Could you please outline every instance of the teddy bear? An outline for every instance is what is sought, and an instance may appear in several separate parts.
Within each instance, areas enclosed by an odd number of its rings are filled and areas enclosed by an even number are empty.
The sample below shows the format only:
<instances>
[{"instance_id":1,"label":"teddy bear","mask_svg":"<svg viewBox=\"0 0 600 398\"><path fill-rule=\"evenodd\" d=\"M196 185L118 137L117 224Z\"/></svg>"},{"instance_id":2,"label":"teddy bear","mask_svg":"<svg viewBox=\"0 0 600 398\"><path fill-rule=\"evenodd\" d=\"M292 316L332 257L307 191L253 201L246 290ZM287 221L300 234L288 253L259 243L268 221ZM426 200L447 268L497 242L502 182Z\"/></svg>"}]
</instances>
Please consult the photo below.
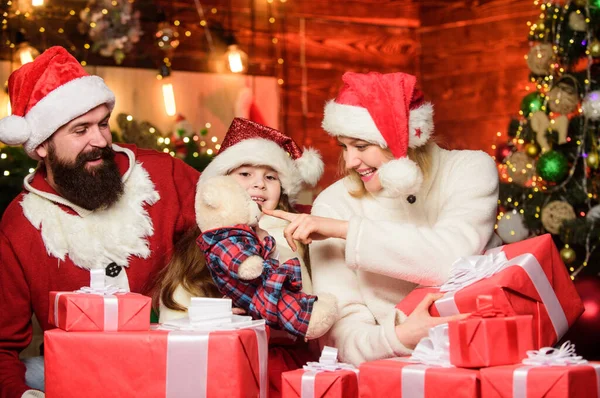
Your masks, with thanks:
<instances>
[{"instance_id":1,"label":"teddy bear","mask_svg":"<svg viewBox=\"0 0 600 398\"><path fill-rule=\"evenodd\" d=\"M273 255L276 245L275 239L268 235L261 241L253 228L257 226L262 213L257 203L253 201L244 188L232 176L217 176L198 183L195 201L196 220L201 232L196 242L205 254L207 265L213 279L221 293L232 299L234 305L244 310L255 319L264 319L267 325L307 339L315 339L325 334L337 319L337 299L332 295L324 294L319 297L302 293L301 265L296 257L281 263Z\"/></svg>"}]
</instances>

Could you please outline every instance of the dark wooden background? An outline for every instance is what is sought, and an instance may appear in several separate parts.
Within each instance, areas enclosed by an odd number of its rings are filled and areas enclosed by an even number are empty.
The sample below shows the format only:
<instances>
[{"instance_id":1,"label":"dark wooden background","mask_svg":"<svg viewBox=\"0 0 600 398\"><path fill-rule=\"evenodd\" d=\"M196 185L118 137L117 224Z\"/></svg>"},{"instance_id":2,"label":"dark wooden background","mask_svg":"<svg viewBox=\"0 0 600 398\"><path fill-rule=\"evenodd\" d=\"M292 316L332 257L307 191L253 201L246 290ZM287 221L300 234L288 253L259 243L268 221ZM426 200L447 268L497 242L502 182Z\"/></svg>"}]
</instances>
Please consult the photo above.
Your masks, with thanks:
<instances>
[{"instance_id":1,"label":"dark wooden background","mask_svg":"<svg viewBox=\"0 0 600 398\"><path fill-rule=\"evenodd\" d=\"M524 59L529 47L527 21L535 21L540 11L531 0L348 0L271 0L207 0L201 2L217 53L224 51L223 35L233 32L241 48L249 54L249 74L274 76L282 80L280 128L299 143L316 147L323 155L327 168L320 186L325 187L335 179L339 149L320 127L325 100L334 98L341 84L341 75L347 70L388 72L399 71L416 74L427 99L434 103L437 140L449 148L483 149L490 152L498 131L505 134L510 116L516 115L527 84L528 70ZM136 50L125 59L123 66L157 68L165 54L155 46L153 34L162 14L169 21L179 21L181 44L170 56L173 70L216 71L194 0L136 0L135 5L141 10L144 35ZM115 65L111 59L80 51L86 38L77 34L78 17L74 16L63 23L67 35L88 64ZM85 7L86 0L47 0L49 4L59 4L79 10ZM1 56L6 57L6 51L0 51ZM43 37L49 43L53 38ZM61 23L58 13L56 23Z\"/></svg>"}]
</instances>

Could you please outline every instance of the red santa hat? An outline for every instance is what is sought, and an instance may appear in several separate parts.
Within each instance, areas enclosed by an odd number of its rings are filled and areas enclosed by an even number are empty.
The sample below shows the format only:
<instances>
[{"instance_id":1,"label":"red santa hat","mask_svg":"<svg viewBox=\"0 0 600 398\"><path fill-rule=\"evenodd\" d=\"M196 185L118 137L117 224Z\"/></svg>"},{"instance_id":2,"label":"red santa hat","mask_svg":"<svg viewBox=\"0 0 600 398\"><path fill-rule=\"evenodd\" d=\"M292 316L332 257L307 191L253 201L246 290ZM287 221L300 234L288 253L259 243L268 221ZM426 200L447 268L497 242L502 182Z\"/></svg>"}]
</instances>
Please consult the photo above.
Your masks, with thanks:
<instances>
[{"instance_id":1,"label":"red santa hat","mask_svg":"<svg viewBox=\"0 0 600 398\"><path fill-rule=\"evenodd\" d=\"M277 130L242 118L234 118L221 145L219 153L203 171L200 178L200 182L215 176L226 175L236 168L245 165L268 166L278 172L283 191L293 204L304 183L313 187L318 181L323 173L324 167L320 154L316 150L309 148L302 149L289 137Z\"/></svg>"},{"instance_id":2,"label":"red santa hat","mask_svg":"<svg viewBox=\"0 0 600 398\"><path fill-rule=\"evenodd\" d=\"M386 163L378 169L378 176L383 187L387 192L394 196L415 194L419 189L423 179L422 172L416 164L406 156L408 148L414 148L424 145L429 139L434 130L433 119L433 106L424 100L423 95L416 87L416 77L403 73L382 74L374 72L366 74L347 72L342 77L344 84L335 100L326 103L322 126L331 136L342 136L354 138L377 144L384 148L389 148L395 159Z\"/></svg>"},{"instance_id":3,"label":"red santa hat","mask_svg":"<svg viewBox=\"0 0 600 398\"><path fill-rule=\"evenodd\" d=\"M111 111L114 107L115 99L113 92L108 88L100 77L88 75L78 61L62 47L51 47L33 61L22 66L9 76L8 87L12 110L12 114L0 120L0 141L10 145L24 145L24 149L31 158L39 159L34 150L62 126L101 104L106 104Z\"/></svg>"}]
</instances>

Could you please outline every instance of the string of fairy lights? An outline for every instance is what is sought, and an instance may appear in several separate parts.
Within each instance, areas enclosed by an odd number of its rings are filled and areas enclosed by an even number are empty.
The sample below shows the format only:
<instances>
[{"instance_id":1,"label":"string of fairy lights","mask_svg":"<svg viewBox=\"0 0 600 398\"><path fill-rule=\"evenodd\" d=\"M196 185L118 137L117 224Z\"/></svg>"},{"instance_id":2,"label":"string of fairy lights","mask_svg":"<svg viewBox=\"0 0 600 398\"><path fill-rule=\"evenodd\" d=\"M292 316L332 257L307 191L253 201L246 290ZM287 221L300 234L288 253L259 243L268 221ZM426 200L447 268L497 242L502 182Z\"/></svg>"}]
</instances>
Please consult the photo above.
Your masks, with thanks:
<instances>
[{"instance_id":1,"label":"string of fairy lights","mask_svg":"<svg viewBox=\"0 0 600 398\"><path fill-rule=\"evenodd\" d=\"M497 162L500 179L504 186L520 187L512 191L506 187L507 196L501 195L499 202L500 210L497 217L496 230L504 242L508 243L524 239L532 234L547 232L559 235L565 244L560 252L562 260L568 265L572 280L587 266L600 241L593 242L591 235L595 222L594 204L598 202L598 191L590 188L590 176L600 165L595 122L600 119L600 92L592 90L592 69L595 59L600 58L600 41L594 37L594 27L591 20L591 11L600 8L600 0L573 0L561 5L556 1L537 1L533 2L540 10L538 22L528 22L530 49L525 59L531 72L529 81L524 88L528 94L523 98L518 118L512 121L506 138L501 131L495 134L496 142L491 147ZM577 264L576 253L570 245L569 228L564 226L574 219L587 217L589 223L583 246L585 253L582 261ZM574 188L585 196L575 211L567 197ZM582 84L573 76L575 72L583 74ZM583 51L582 56L573 55L578 49ZM580 135L572 133L574 128L584 133ZM532 225L539 225L540 229L530 230ZM570 159L562 151L569 151ZM524 222L531 215L532 221Z\"/></svg>"}]
</instances>

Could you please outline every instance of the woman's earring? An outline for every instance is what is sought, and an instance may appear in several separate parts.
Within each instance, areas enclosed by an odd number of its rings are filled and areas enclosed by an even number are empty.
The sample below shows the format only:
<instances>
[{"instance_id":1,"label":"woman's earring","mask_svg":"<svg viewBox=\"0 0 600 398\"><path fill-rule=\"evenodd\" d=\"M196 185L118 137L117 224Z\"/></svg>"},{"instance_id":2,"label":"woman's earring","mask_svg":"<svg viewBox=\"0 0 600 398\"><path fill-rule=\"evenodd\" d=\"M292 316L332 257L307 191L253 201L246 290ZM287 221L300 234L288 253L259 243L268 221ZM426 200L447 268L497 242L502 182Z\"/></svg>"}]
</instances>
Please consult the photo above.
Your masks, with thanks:
<instances>
[{"instance_id":1,"label":"woman's earring","mask_svg":"<svg viewBox=\"0 0 600 398\"><path fill-rule=\"evenodd\" d=\"M407 198L408 203L410 204L414 204L416 201L416 196L414 195L409 195Z\"/></svg>"}]
</instances>

